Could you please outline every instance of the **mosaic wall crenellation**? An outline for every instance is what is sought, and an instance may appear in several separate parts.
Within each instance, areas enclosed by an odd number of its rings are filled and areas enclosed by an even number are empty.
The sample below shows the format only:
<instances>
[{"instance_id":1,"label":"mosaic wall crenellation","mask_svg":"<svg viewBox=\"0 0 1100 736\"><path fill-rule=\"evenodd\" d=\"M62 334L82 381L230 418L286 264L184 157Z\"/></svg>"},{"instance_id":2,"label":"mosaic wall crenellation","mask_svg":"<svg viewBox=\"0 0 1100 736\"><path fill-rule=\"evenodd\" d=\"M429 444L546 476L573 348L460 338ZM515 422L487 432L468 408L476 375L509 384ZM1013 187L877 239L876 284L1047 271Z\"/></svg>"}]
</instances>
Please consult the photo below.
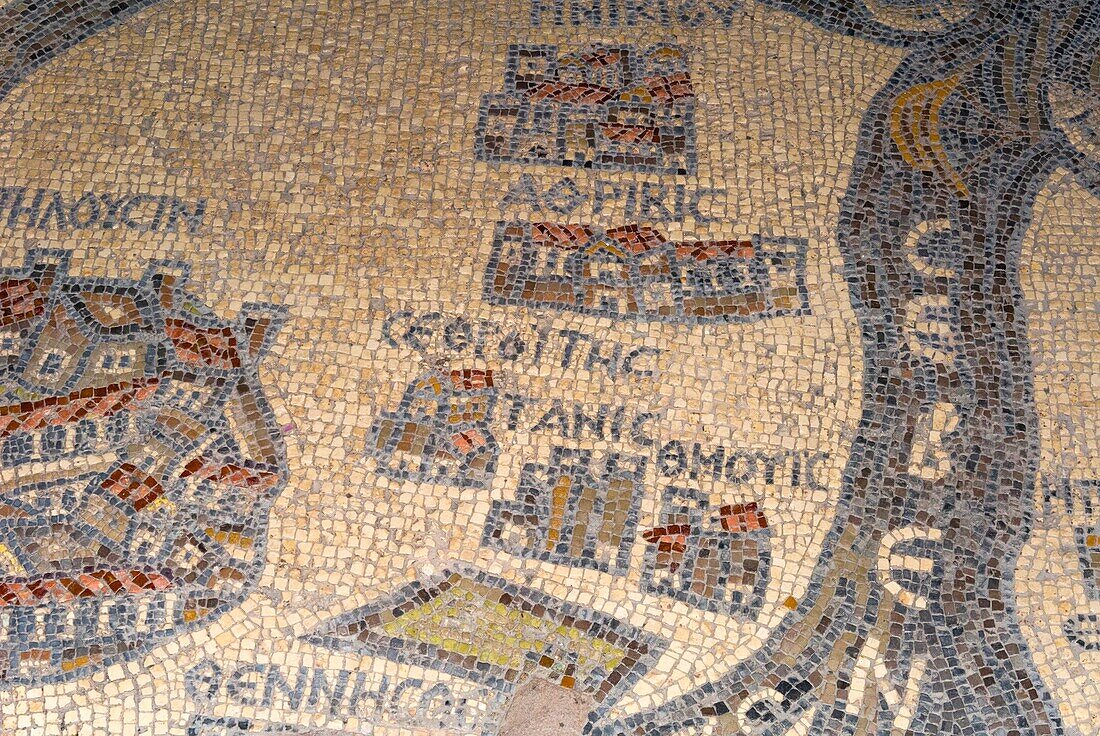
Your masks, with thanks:
<instances>
[{"instance_id":1,"label":"mosaic wall crenellation","mask_svg":"<svg viewBox=\"0 0 1100 736\"><path fill-rule=\"evenodd\" d=\"M524 736L1084 735L1100 732L1100 455L1097 450L1100 127L1100 8L1094 0L500 0L359 4L335 0L82 3L6 5L0 20L0 732L29 736L461 735Z\"/></svg>"}]
</instances>

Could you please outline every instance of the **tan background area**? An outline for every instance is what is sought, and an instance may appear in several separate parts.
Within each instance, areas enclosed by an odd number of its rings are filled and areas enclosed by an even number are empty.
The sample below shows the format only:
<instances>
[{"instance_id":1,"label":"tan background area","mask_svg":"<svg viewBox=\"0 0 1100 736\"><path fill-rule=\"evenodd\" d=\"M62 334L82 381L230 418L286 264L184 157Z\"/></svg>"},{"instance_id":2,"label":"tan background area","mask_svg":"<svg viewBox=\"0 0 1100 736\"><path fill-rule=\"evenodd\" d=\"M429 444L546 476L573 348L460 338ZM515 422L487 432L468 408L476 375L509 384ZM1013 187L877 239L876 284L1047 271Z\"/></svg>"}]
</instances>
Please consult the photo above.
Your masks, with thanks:
<instances>
[{"instance_id":1,"label":"tan background area","mask_svg":"<svg viewBox=\"0 0 1100 736\"><path fill-rule=\"evenodd\" d=\"M1041 446L1040 479L1050 482L1096 480L1100 475L1100 339L1097 306L1100 302L1100 203L1077 185L1070 176L1055 176L1036 202L1034 226L1023 244L1021 281L1029 306L1029 336L1033 357ZM1088 600L1074 536L1074 526L1099 526L1098 509L1087 515L1079 497L1072 515L1059 503L1044 508L1039 494L1037 529L1022 553L1016 577L1023 631L1042 676L1058 703L1067 727L1088 735L1100 732L1100 651L1084 651L1070 643L1063 630L1065 620L1078 614L1100 613L1100 601Z\"/></svg>"},{"instance_id":2,"label":"tan background area","mask_svg":"<svg viewBox=\"0 0 1100 736\"><path fill-rule=\"evenodd\" d=\"M19 264L24 248L46 244L72 248L77 273L137 276L150 258L178 257L192 264L194 287L218 313L231 315L250 299L285 304L292 316L260 373L281 423L294 426L288 439L290 483L272 509L267 568L253 595L213 625L76 683L0 693L4 734L178 734L198 707L183 690L183 674L201 660L367 670L434 681L446 676L386 660L334 654L297 639L330 615L350 610L458 559L587 607L599 609L671 641L667 654L618 706L626 713L660 702L716 676L753 651L805 587L825 533L860 406L860 347L833 233L863 110L900 59L899 53L817 30L786 15L747 6L730 27L606 29L531 28L527 6L517 2L353 4L301 1L263 8L239 0L160 5L45 66L0 105L0 186L48 187L67 194L147 192L210 200L202 233L82 232L58 240L57 232L3 230L3 266ZM830 453L828 493L799 492L780 486L704 487L724 501L760 500L773 528L774 571L763 612L754 622L714 614L639 592L642 542L634 544L630 572L622 577L522 559L479 547L483 523L492 499L511 498L523 463L545 459L552 438L526 430L498 433L503 452L493 485L485 490L396 482L378 476L364 454L367 431L377 412L395 407L406 384L432 366L429 357L383 343L380 322L398 308L466 315L505 325L546 324L664 350L655 378L638 380L532 363L442 359L446 368L493 367L506 389L569 402L622 404L661 412L655 436L762 451L803 450ZM595 180L675 182L727 190L710 208L718 222L665 226L669 238L742 237L759 232L808 238L810 314L741 325L671 326L488 306L480 294L495 221L536 214L500 205L502 194L525 172L545 187L569 175L587 192ZM698 174L683 177L476 163L474 131L481 94L501 88L508 43L558 43L563 50L597 42L678 43L688 51L697 98ZM1031 325L1037 372L1065 373L1063 381L1036 380L1043 422L1044 468L1064 468L1066 448L1052 445L1060 415L1071 416L1075 435L1095 437L1095 366L1067 348L1087 330L1088 316L1065 317L1097 274L1058 270L1060 257L1086 263L1088 243L1064 235L1090 205L1072 190L1058 189L1043 200L1025 282L1030 298L1051 300ZM1089 679L1100 661L1046 650L1059 629L1048 581L1021 574L1026 630L1047 683L1083 733L1100 733L1100 716L1071 716L1099 700ZM305 710L286 712L219 704L207 712L350 730L370 728ZM1053 532L1037 538L1023 560L1049 557L1053 576L1066 539ZM1074 448L1076 472L1095 471L1096 447ZM640 529L656 518L659 488L645 493ZM624 224L613 212L597 220L581 209L570 219L600 225Z\"/></svg>"}]
</instances>

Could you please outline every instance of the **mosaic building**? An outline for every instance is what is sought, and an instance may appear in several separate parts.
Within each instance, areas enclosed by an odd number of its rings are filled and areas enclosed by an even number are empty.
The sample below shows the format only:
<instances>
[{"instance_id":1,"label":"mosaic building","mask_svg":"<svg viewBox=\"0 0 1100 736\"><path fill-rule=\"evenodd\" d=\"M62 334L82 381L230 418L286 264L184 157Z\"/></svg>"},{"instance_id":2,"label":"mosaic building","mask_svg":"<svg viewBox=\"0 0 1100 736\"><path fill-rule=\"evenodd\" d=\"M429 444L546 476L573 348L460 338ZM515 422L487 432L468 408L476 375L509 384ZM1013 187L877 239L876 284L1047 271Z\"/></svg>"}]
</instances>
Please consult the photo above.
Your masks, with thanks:
<instances>
[{"instance_id":1,"label":"mosaic building","mask_svg":"<svg viewBox=\"0 0 1100 736\"><path fill-rule=\"evenodd\" d=\"M1100 736L1100 2L1093 0L441 0L434 2L87 0L76 3L14 1L0 8L0 734L18 736L886 736Z\"/></svg>"},{"instance_id":2,"label":"mosaic building","mask_svg":"<svg viewBox=\"0 0 1100 736\"><path fill-rule=\"evenodd\" d=\"M589 451L558 446L552 448L550 464L527 463L521 471L516 499L495 501L487 522L485 544L507 549L514 554L553 561L560 564L590 567L607 572L622 572L629 565L630 549L634 539L646 459L611 454L598 460Z\"/></svg>"},{"instance_id":3,"label":"mosaic building","mask_svg":"<svg viewBox=\"0 0 1100 736\"><path fill-rule=\"evenodd\" d=\"M641 50L631 46L613 47L597 46L562 55L553 45L512 45L508 50L503 92L483 96L476 144L479 158L489 161L533 163L590 168L625 168L684 174L694 169L694 94L686 52L668 44Z\"/></svg>"},{"instance_id":4,"label":"mosaic building","mask_svg":"<svg viewBox=\"0 0 1100 736\"><path fill-rule=\"evenodd\" d=\"M630 225L599 231L587 226L540 223L500 223L485 278L487 300L498 305L523 304L535 307L572 310L602 315L676 321L737 321L799 313L808 308L804 272L805 242L792 239L777 240L755 237L749 240L669 243L660 232L647 226Z\"/></svg>"},{"instance_id":5,"label":"mosaic building","mask_svg":"<svg viewBox=\"0 0 1100 736\"><path fill-rule=\"evenodd\" d=\"M445 376L432 374L422 377L406 389L397 412L383 412L373 427L369 451L379 463L377 472L392 478L408 478L420 481L433 479L458 485L483 485L491 478L499 451L490 426L495 400L492 371L456 370Z\"/></svg>"},{"instance_id":6,"label":"mosaic building","mask_svg":"<svg viewBox=\"0 0 1100 736\"><path fill-rule=\"evenodd\" d=\"M136 282L70 276L67 250L29 250L22 269L7 269L0 284L0 321L5 358L0 460L3 473L0 614L4 651L0 678L6 685L71 678L109 661L132 656L162 639L205 622L240 600L259 573L269 504L285 482L281 442L255 374L282 317L278 309L249 304L233 324L221 320L184 291L189 270L180 263L156 263Z\"/></svg>"}]
</instances>

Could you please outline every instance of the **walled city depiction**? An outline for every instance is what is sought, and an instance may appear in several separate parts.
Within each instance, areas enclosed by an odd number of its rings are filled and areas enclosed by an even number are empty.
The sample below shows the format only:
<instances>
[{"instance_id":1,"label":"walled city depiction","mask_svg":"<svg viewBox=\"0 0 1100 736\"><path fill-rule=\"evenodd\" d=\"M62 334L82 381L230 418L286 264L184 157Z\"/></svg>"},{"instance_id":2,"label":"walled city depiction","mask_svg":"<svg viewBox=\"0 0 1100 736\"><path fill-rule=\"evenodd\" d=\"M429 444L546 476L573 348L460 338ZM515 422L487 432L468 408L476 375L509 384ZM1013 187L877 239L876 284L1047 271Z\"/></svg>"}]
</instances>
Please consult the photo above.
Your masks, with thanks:
<instances>
[{"instance_id":1,"label":"walled city depiction","mask_svg":"<svg viewBox=\"0 0 1100 736\"><path fill-rule=\"evenodd\" d=\"M0 735L53 736L1100 736L1100 0L192 0L14 0L0 8Z\"/></svg>"}]
</instances>

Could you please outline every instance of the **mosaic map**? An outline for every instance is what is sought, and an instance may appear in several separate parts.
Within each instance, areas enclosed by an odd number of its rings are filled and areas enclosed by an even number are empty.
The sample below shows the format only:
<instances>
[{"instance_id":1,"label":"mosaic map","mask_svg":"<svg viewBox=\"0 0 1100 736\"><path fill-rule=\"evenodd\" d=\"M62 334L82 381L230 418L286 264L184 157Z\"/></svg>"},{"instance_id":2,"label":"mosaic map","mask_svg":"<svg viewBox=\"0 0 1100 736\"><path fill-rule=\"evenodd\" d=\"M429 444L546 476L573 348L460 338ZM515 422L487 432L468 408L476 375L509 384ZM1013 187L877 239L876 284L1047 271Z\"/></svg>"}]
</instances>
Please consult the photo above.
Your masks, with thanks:
<instances>
[{"instance_id":1,"label":"mosaic map","mask_svg":"<svg viewBox=\"0 0 1100 736\"><path fill-rule=\"evenodd\" d=\"M0 734L23 736L419 736L1100 736L1100 0L395 0L391 2L195 0L14 1L0 8Z\"/></svg>"}]
</instances>

